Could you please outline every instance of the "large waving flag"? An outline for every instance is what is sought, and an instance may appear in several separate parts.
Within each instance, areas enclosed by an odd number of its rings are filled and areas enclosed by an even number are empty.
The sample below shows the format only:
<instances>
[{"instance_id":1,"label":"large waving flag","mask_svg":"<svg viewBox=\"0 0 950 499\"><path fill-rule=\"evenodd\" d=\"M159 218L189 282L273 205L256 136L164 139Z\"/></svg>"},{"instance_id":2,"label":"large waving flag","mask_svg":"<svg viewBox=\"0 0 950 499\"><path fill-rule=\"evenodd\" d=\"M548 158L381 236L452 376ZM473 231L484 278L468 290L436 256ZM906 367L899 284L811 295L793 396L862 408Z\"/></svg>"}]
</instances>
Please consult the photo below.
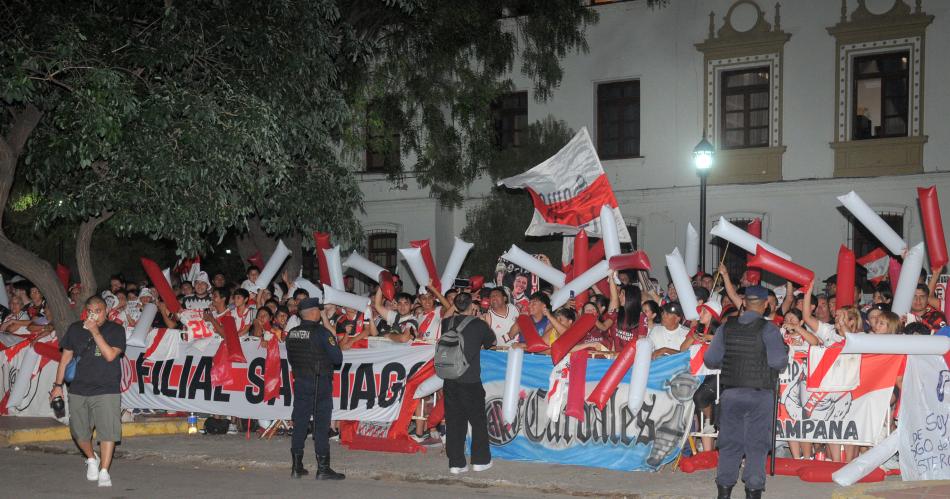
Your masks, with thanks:
<instances>
[{"instance_id":1,"label":"large waving flag","mask_svg":"<svg viewBox=\"0 0 950 499\"><path fill-rule=\"evenodd\" d=\"M579 228L584 228L589 236L603 237L599 219L601 207L607 205L612 206L620 242L632 242L619 208L614 193L598 157L586 127L580 130L560 151L535 167L519 175L500 180L497 184L513 188L524 188L531 194L535 209L531 223L525 232L525 236L541 236L563 234L574 235Z\"/></svg>"}]
</instances>

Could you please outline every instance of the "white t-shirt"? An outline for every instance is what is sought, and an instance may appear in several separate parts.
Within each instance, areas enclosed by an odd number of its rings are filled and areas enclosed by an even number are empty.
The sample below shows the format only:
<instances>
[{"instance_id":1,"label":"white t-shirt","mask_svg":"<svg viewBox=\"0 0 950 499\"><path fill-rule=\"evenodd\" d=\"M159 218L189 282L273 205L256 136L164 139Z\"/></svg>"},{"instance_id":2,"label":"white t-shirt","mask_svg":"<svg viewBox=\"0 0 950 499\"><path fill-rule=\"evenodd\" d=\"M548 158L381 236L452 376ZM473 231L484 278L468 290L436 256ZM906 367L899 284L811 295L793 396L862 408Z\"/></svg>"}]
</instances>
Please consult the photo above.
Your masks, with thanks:
<instances>
[{"instance_id":1,"label":"white t-shirt","mask_svg":"<svg viewBox=\"0 0 950 499\"><path fill-rule=\"evenodd\" d=\"M508 303L505 316L497 314L490 308L487 317L489 326L496 336L497 345L509 345L517 340L517 335L509 341L504 341L504 336L508 334L512 327L516 322L519 315L519 311L517 307Z\"/></svg>"},{"instance_id":2,"label":"white t-shirt","mask_svg":"<svg viewBox=\"0 0 950 499\"><path fill-rule=\"evenodd\" d=\"M441 324L442 320L441 311L441 307L436 307L433 311L421 314L415 318L419 325L419 333L416 335L418 340L430 343L435 343L439 339L441 332Z\"/></svg>"},{"instance_id":3,"label":"white t-shirt","mask_svg":"<svg viewBox=\"0 0 950 499\"><path fill-rule=\"evenodd\" d=\"M689 332L687 328L681 325L672 331L668 330L661 324L657 324L649 332L648 337L654 344L656 350L663 348L668 348L679 351L682 344Z\"/></svg>"}]
</instances>

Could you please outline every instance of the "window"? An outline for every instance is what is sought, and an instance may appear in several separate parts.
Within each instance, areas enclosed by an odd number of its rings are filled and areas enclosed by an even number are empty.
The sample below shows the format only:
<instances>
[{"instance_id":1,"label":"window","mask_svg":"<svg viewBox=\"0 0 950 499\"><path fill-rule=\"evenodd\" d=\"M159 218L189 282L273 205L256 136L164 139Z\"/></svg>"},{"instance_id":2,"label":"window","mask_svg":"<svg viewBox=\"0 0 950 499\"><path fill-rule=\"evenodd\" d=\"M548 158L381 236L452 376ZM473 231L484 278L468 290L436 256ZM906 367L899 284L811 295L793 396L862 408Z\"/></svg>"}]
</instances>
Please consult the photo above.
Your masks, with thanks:
<instances>
[{"instance_id":1,"label":"window","mask_svg":"<svg viewBox=\"0 0 950 499\"><path fill-rule=\"evenodd\" d=\"M502 150L512 147L521 147L527 130L528 120L528 93L524 91L505 94L495 101L492 105L492 112L495 131L495 144L497 149Z\"/></svg>"},{"instance_id":2,"label":"window","mask_svg":"<svg viewBox=\"0 0 950 499\"><path fill-rule=\"evenodd\" d=\"M370 104L367 110L366 123L366 158L365 171L370 172L389 172L398 170L400 166L401 154L399 133L386 133L387 130L399 129L396 124L400 123L402 118L396 99L382 98Z\"/></svg>"},{"instance_id":3,"label":"window","mask_svg":"<svg viewBox=\"0 0 950 499\"><path fill-rule=\"evenodd\" d=\"M856 57L853 61L853 116L852 139L856 140L889 137L907 137L908 101L908 92L909 88L908 71L909 52L897 52Z\"/></svg>"},{"instance_id":4,"label":"window","mask_svg":"<svg viewBox=\"0 0 950 499\"><path fill-rule=\"evenodd\" d=\"M626 226L632 242L628 243L621 243L621 252L626 253L632 252L637 250L637 246L638 236L637 232L638 226L636 225L628 225Z\"/></svg>"},{"instance_id":5,"label":"window","mask_svg":"<svg viewBox=\"0 0 950 499\"><path fill-rule=\"evenodd\" d=\"M601 159L616 159L640 157L640 84L639 80L626 81L601 84L597 86L597 149Z\"/></svg>"},{"instance_id":6,"label":"window","mask_svg":"<svg viewBox=\"0 0 950 499\"><path fill-rule=\"evenodd\" d=\"M368 235L368 251L367 255L369 260L383 267L391 272L395 272L397 261L396 253L397 251L397 234L388 232L377 232Z\"/></svg>"},{"instance_id":7,"label":"window","mask_svg":"<svg viewBox=\"0 0 950 499\"><path fill-rule=\"evenodd\" d=\"M856 258L860 258L879 247L883 247L883 244L872 234L867 229L864 225L849 215L850 227L849 242ZM882 219L899 235L903 237L903 214L895 212L878 212ZM867 280L865 272L860 271L856 273L856 284L863 287Z\"/></svg>"},{"instance_id":8,"label":"window","mask_svg":"<svg viewBox=\"0 0 950 499\"><path fill-rule=\"evenodd\" d=\"M720 112L721 148L726 149L761 147L769 147L769 67L759 67L721 72L721 107Z\"/></svg>"},{"instance_id":9,"label":"window","mask_svg":"<svg viewBox=\"0 0 950 499\"><path fill-rule=\"evenodd\" d=\"M723 261L731 278L734 283L739 283L739 278L746 269L747 257L749 254L743 249L720 238L715 238L710 242L715 249L716 259L704 270L715 271L719 261ZM745 218L740 219L729 219L730 222L742 230L746 230L753 219ZM723 251L727 251L724 261L723 259Z\"/></svg>"}]
</instances>

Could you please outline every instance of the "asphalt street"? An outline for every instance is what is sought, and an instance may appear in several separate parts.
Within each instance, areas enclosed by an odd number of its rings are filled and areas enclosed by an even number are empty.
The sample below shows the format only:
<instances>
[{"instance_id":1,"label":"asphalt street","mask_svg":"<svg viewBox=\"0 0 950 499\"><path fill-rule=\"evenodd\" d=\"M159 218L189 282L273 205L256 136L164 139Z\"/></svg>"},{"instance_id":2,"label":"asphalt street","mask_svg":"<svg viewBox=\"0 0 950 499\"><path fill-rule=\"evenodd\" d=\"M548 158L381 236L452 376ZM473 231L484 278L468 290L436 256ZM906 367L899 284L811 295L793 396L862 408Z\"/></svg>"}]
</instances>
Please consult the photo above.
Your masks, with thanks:
<instances>
[{"instance_id":1,"label":"asphalt street","mask_svg":"<svg viewBox=\"0 0 950 499\"><path fill-rule=\"evenodd\" d=\"M76 454L53 454L0 448L0 469L4 470L2 482L2 497L111 497L160 498L183 497L220 498L249 497L290 497L381 498L466 497L568 497L526 490L468 485L449 479L440 484L401 482L367 479L350 479L334 483L317 481L312 478L292 480L285 469L265 470L224 469L217 467L182 466L158 459L116 460L112 469L113 488L101 489L93 482L85 481L85 462Z\"/></svg>"}]
</instances>

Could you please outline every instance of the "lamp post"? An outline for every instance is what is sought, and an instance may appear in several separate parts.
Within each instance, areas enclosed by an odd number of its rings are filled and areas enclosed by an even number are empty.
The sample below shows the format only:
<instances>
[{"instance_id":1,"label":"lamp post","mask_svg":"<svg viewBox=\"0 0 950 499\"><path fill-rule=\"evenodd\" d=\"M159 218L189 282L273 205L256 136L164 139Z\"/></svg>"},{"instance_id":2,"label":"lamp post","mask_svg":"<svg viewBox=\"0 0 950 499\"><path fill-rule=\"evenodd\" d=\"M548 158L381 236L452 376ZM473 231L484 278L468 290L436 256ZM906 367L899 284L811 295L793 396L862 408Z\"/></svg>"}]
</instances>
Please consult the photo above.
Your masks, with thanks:
<instances>
[{"instance_id":1,"label":"lamp post","mask_svg":"<svg viewBox=\"0 0 950 499\"><path fill-rule=\"evenodd\" d=\"M699 263L700 271L705 272L705 249L706 227L706 195L707 179L709 171L713 164L714 148L707 139L704 132L703 137L693 150L693 162L700 179L700 225L699 234L700 240Z\"/></svg>"}]
</instances>

